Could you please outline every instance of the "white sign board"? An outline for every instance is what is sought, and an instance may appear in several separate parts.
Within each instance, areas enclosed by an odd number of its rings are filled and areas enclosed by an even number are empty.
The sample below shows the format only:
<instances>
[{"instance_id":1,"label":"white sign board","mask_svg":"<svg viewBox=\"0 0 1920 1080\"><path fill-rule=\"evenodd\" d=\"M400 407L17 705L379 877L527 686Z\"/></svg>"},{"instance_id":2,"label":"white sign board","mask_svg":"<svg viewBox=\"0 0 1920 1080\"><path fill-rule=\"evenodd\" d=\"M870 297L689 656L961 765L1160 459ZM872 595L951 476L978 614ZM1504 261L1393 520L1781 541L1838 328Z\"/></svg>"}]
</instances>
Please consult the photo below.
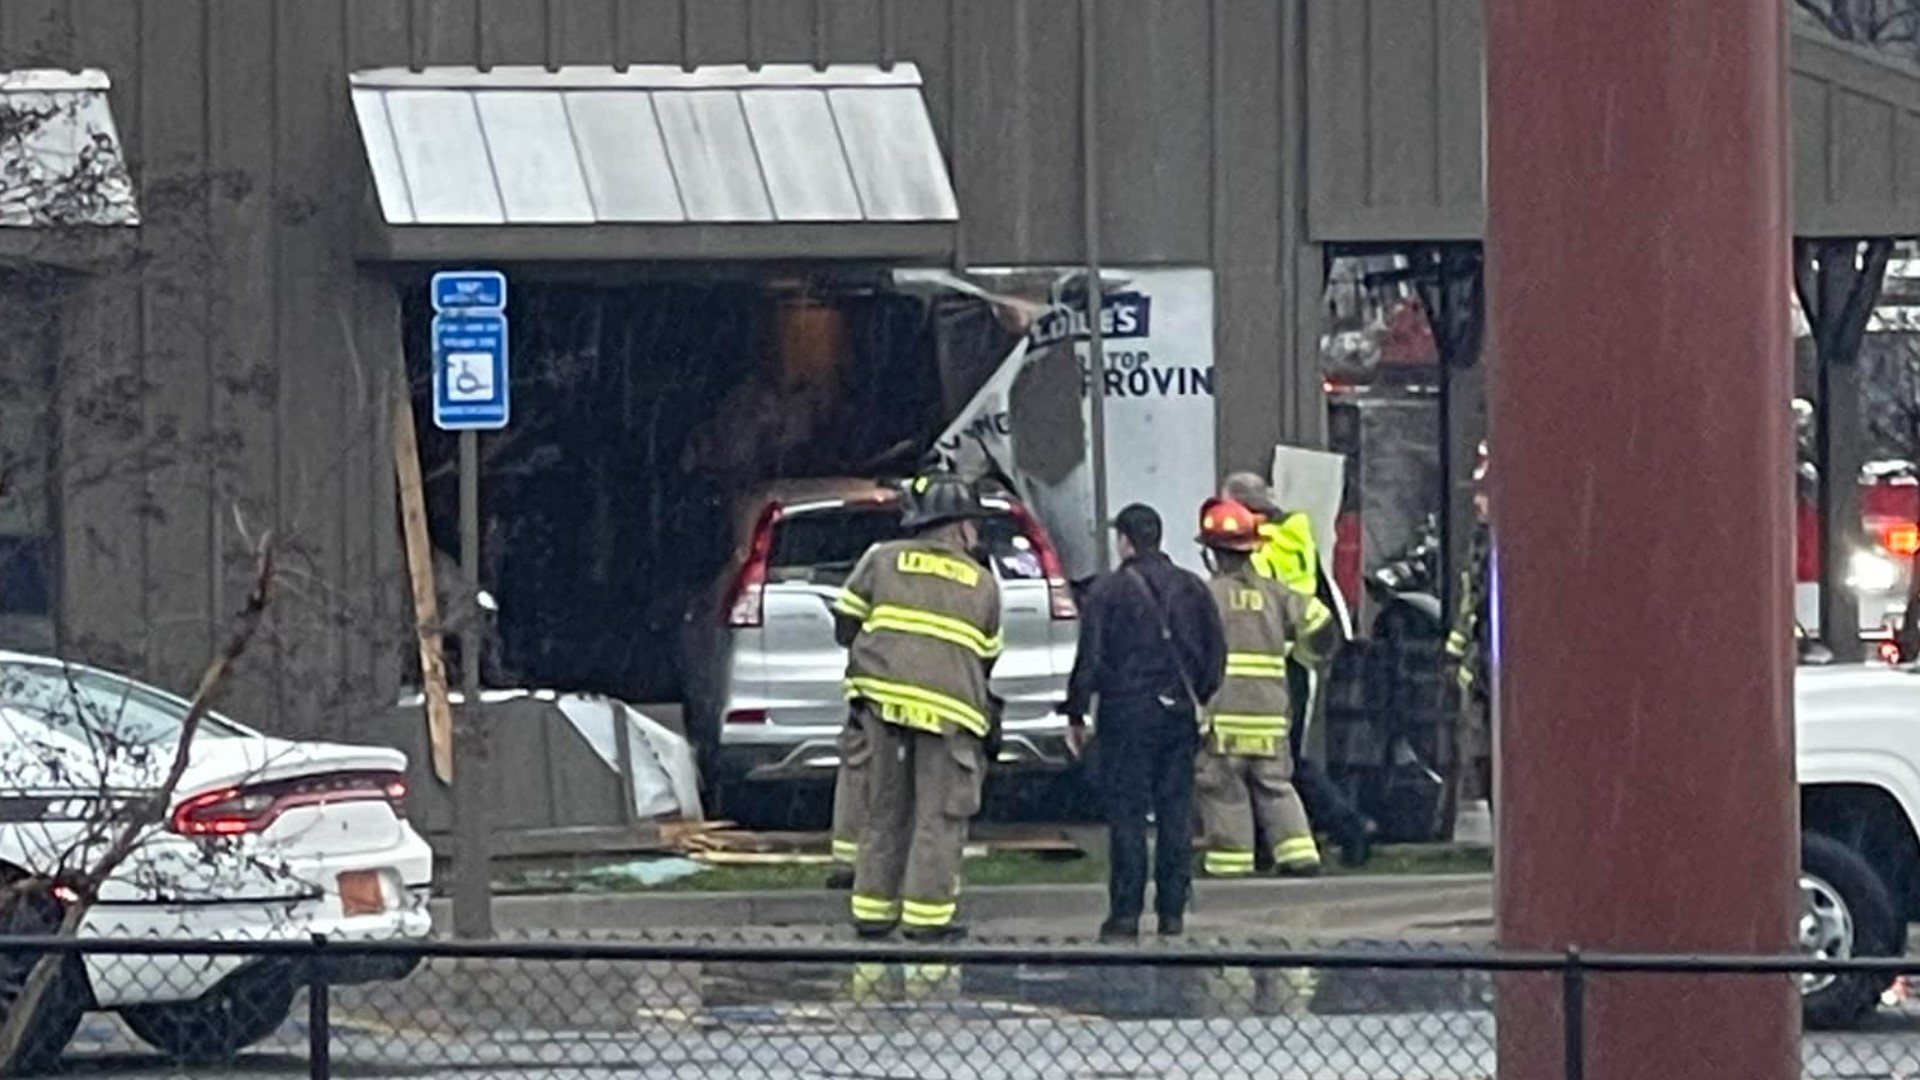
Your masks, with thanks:
<instances>
[{"instance_id":1,"label":"white sign board","mask_svg":"<svg viewBox=\"0 0 1920 1080\"><path fill-rule=\"evenodd\" d=\"M1216 490L1212 271L1205 269L1132 270L1122 267L1105 269L1102 327L1108 514L1136 501L1155 508L1165 521L1167 551L1177 562L1197 571L1204 567L1192 538L1200 504ZM1085 306L1055 301L1033 304L1026 336L972 398L937 444L952 465L970 471L991 465L1008 473L1052 534L1070 576L1081 579L1099 571L1099 530L1092 490L1092 404ZM1040 408L1020 395L1039 395L1046 378L1027 378L1071 339L1081 370L1080 417ZM1061 468L1033 467L1033 446L1056 441L1061 429L1078 431L1079 453ZM1055 428L1021 432L1020 424Z\"/></svg>"}]
</instances>

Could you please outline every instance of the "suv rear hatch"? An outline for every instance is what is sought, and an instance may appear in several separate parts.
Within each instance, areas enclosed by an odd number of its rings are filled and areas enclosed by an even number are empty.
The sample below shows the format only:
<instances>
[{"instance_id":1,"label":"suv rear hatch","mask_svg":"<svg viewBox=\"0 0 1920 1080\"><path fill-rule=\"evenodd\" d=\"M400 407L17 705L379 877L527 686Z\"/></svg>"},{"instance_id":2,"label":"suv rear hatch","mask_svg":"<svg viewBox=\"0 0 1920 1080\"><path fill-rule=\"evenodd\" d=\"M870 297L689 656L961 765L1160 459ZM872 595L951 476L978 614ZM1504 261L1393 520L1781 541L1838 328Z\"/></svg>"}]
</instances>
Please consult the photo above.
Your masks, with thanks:
<instances>
[{"instance_id":1,"label":"suv rear hatch","mask_svg":"<svg viewBox=\"0 0 1920 1080\"><path fill-rule=\"evenodd\" d=\"M846 718L842 686L847 654L834 640L831 606L859 558L871 545L899 536L899 506L892 499L831 499L770 508L759 520L750 554L728 608L732 629L729 689L721 739L726 742L761 741L776 729L809 728L836 730ZM1008 699L1008 723L1045 717L1062 693L1076 642L1076 615L1059 563L1044 532L1020 506L1000 500L987 500L991 513L981 529L1001 588L1006 651L995 668L994 689Z\"/></svg>"}]
</instances>

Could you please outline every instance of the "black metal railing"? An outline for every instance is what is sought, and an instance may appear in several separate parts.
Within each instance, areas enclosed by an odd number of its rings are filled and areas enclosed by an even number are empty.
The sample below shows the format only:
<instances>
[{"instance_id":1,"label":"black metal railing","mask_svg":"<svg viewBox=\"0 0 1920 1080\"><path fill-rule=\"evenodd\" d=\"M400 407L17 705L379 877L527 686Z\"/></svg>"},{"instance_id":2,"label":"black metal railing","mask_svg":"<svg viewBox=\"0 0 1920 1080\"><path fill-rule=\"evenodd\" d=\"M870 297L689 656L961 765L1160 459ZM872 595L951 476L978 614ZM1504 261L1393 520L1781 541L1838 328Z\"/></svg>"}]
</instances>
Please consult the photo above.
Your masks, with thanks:
<instances>
[{"instance_id":1,"label":"black metal railing","mask_svg":"<svg viewBox=\"0 0 1920 1080\"><path fill-rule=\"evenodd\" d=\"M54 1052L99 1072L148 1075L156 1065L233 1063L249 1076L703 1076L1055 1077L1060 1075L1469 1077L1493 1075L1495 991L1553 1020L1564 1080L1585 1078L1590 995L1609 978L1752 979L1756 992L1800 975L1854 980L1876 994L1913 962L1894 959L1817 962L1807 958L1490 952L1395 942L1302 949L1280 944L1206 942L1129 947L994 941L935 948L737 934L694 937L392 942L0 938L0 1011L10 1002L5 975L48 953L62 959L37 1020L39 1069L52 1064L45 1044L79 1024ZM1920 1013L1894 1006L1858 1032L1811 1033L1802 1044L1809 1075L1897 1075L1920 1072Z\"/></svg>"}]
</instances>

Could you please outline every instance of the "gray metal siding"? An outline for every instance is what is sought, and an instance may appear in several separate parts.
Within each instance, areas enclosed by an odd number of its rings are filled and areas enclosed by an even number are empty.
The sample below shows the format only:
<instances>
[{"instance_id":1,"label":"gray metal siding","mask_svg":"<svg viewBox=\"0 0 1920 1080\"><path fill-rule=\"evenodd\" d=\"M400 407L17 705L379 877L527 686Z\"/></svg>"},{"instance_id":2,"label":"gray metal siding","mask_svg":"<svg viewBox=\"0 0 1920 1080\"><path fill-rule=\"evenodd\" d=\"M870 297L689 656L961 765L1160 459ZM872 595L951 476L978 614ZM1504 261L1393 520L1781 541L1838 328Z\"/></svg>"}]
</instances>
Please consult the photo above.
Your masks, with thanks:
<instances>
[{"instance_id":1,"label":"gray metal siding","mask_svg":"<svg viewBox=\"0 0 1920 1080\"><path fill-rule=\"evenodd\" d=\"M1790 100L1795 124L1793 191L1795 233L1806 236L1920 235L1920 72L1898 66L1877 55L1803 32L1795 36Z\"/></svg>"},{"instance_id":2,"label":"gray metal siding","mask_svg":"<svg viewBox=\"0 0 1920 1080\"><path fill-rule=\"evenodd\" d=\"M1308 104L1309 219L1312 236L1320 240L1476 240L1484 226L1483 145L1484 141L1482 0L1342 0L1308 4Z\"/></svg>"},{"instance_id":3,"label":"gray metal siding","mask_svg":"<svg viewBox=\"0 0 1920 1080\"><path fill-rule=\"evenodd\" d=\"M396 655L373 645L405 617L383 397L400 340L394 291L354 262L353 240L371 205L345 78L352 69L413 64L912 60L923 70L927 103L962 205L963 259L974 264L1074 263L1083 258L1081 6L1060 0L113 0L8 0L0 6L0 67L98 65L114 79L113 102L148 215L140 258L74 285L65 308L65 348L96 380L113 374L150 382L131 434L88 423L67 403L76 439L102 454L170 434L187 450L167 466L66 491L64 622L78 652L136 665L177 688L189 685L243 594L249 574L240 527L274 526L286 539L287 585L239 691L254 718L282 731L342 734L394 691ZM1102 260L1108 264L1199 264L1215 268L1222 464L1260 465L1282 434L1316 432L1320 407L1312 349L1316 253L1304 232L1300 105L1306 72L1285 60L1307 28L1305 0L1099 0L1095 95Z\"/></svg>"},{"instance_id":4,"label":"gray metal siding","mask_svg":"<svg viewBox=\"0 0 1920 1080\"><path fill-rule=\"evenodd\" d=\"M1341 0L1309 5L1309 221L1313 239L1330 242L1478 240L1484 232L1484 0ZM1794 229L1802 236L1920 235L1920 71L1827 38L1814 28L1799 26L1793 31L1790 101L1793 126Z\"/></svg>"}]
</instances>

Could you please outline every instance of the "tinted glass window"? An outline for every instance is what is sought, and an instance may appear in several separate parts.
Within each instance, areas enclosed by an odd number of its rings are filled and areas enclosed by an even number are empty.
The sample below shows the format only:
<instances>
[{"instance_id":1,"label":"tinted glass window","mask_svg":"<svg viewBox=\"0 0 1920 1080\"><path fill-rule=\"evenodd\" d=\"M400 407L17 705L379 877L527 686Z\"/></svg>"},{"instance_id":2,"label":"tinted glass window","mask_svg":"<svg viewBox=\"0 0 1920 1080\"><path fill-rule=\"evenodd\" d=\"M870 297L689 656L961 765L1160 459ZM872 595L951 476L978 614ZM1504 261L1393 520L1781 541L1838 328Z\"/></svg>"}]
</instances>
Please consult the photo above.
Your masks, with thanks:
<instances>
[{"instance_id":1,"label":"tinted glass window","mask_svg":"<svg viewBox=\"0 0 1920 1080\"><path fill-rule=\"evenodd\" d=\"M1044 579L1045 574L1036 545L1026 536L1012 517L1004 514L997 514L983 521L982 533L989 556L999 577L1005 580L1023 581Z\"/></svg>"},{"instance_id":2,"label":"tinted glass window","mask_svg":"<svg viewBox=\"0 0 1920 1080\"><path fill-rule=\"evenodd\" d=\"M843 581L863 553L873 544L899 538L899 511L892 507L866 507L814 511L784 519L776 528L768 574L773 581L837 584ZM994 514L982 522L982 533L994 570L1004 580L1041 580L1045 575L1036 547L1008 514Z\"/></svg>"},{"instance_id":3,"label":"tinted glass window","mask_svg":"<svg viewBox=\"0 0 1920 1080\"><path fill-rule=\"evenodd\" d=\"M146 686L99 672L46 665L0 665L0 706L86 744L169 744L177 741L188 707L185 702ZM239 733L213 714L203 720L200 729L202 736L231 737Z\"/></svg>"},{"instance_id":4,"label":"tinted glass window","mask_svg":"<svg viewBox=\"0 0 1920 1080\"><path fill-rule=\"evenodd\" d=\"M787 518L776 525L769 566L770 580L838 584L844 580L864 552L872 545L898 537L900 515L896 507L863 507L813 511Z\"/></svg>"}]
</instances>

